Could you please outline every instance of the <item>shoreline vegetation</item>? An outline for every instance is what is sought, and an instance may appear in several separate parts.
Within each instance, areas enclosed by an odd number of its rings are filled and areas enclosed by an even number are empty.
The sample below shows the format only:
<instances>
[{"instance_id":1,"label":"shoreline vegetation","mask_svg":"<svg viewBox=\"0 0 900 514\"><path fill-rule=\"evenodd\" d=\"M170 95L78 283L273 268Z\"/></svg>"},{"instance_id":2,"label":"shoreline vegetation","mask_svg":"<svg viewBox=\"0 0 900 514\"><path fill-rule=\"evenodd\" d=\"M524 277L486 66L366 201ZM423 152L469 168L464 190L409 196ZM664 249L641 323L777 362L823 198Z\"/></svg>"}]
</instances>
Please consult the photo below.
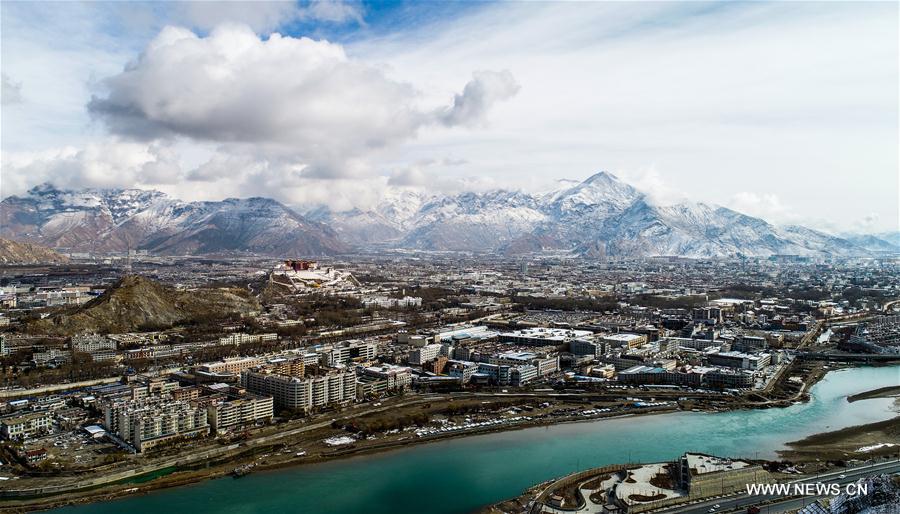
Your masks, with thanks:
<instances>
[{"instance_id":1,"label":"shoreline vegetation","mask_svg":"<svg viewBox=\"0 0 900 514\"><path fill-rule=\"evenodd\" d=\"M669 409L653 409L585 419L549 420L535 420L531 422L444 434L416 439L399 440L333 449L327 453L297 458L293 452L277 451L291 445L278 445L250 450L248 455L230 456L211 462L153 472L89 489L47 496L4 500L0 501L0 512L28 512L117 499L229 476L237 468L246 467L254 472L266 472L362 456L372 455L451 439L568 423L578 423L641 416L662 415L684 410ZM817 452L828 451L833 455L846 455L849 447L856 445L860 447L894 441L900 444L900 415L884 421L852 427L832 432L822 432L798 441L784 443L792 449L777 452L783 460L800 461L816 460ZM848 401L893 396L897 387L890 386L848 396ZM805 393L829 372L843 369L837 366L809 374L808 381L800 390ZM869 451L868 456L898 453L899 445L891 447L885 446ZM717 408L702 409L706 411L738 410L763 406L737 402L727 409ZM787 402L771 402L766 407L785 407ZM258 455L265 450L269 451L263 461ZM318 430L310 432L310 436L323 436ZM807 394L801 394L802 401L809 399Z\"/></svg>"}]
</instances>

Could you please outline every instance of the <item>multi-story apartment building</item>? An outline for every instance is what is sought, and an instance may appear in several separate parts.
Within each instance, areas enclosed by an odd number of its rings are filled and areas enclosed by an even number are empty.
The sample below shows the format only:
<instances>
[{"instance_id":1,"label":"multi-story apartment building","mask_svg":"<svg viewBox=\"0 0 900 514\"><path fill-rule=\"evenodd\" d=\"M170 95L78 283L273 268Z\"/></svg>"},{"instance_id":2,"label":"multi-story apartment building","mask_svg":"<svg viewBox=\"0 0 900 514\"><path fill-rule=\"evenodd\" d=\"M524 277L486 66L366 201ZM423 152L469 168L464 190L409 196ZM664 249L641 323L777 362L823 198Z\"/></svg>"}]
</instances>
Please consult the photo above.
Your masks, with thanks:
<instances>
[{"instance_id":1,"label":"multi-story apartment building","mask_svg":"<svg viewBox=\"0 0 900 514\"><path fill-rule=\"evenodd\" d=\"M274 372L284 375L299 377L303 377L305 375L306 363L303 357L297 357L295 358L279 358L268 361L268 364Z\"/></svg>"},{"instance_id":2,"label":"multi-story apartment building","mask_svg":"<svg viewBox=\"0 0 900 514\"><path fill-rule=\"evenodd\" d=\"M761 354L755 355L738 352L721 352L708 354L707 358L710 364L720 366L743 369L756 370L762 369L770 364L771 358L770 354Z\"/></svg>"},{"instance_id":3,"label":"multi-story apartment building","mask_svg":"<svg viewBox=\"0 0 900 514\"><path fill-rule=\"evenodd\" d=\"M412 379L412 375L409 368L386 364L376 367L363 367L359 368L359 379L363 376L367 376L386 381L386 385L389 390L406 389L411 385Z\"/></svg>"},{"instance_id":4,"label":"multi-story apartment building","mask_svg":"<svg viewBox=\"0 0 900 514\"><path fill-rule=\"evenodd\" d=\"M105 336L96 334L82 334L73 336L70 343L72 351L83 352L94 352L102 350L115 350L117 346L116 341L112 340Z\"/></svg>"},{"instance_id":5,"label":"multi-story apartment building","mask_svg":"<svg viewBox=\"0 0 900 514\"><path fill-rule=\"evenodd\" d=\"M196 370L207 373L221 373L238 374L247 369L261 365L260 359L253 357L233 357L231 358L226 358L220 361L205 363L198 366Z\"/></svg>"},{"instance_id":6,"label":"multi-story apartment building","mask_svg":"<svg viewBox=\"0 0 900 514\"><path fill-rule=\"evenodd\" d=\"M52 420L52 416L49 412L43 411L39 411L0 419L0 434L6 439L24 440L32 437L47 431L51 428Z\"/></svg>"},{"instance_id":7,"label":"multi-story apartment building","mask_svg":"<svg viewBox=\"0 0 900 514\"><path fill-rule=\"evenodd\" d=\"M373 342L367 342L360 340L346 340L338 343L332 346L327 346L319 350L320 360L323 365L332 367L340 365L345 365L353 361L359 361L364 362L374 360L377 355L377 344Z\"/></svg>"},{"instance_id":8,"label":"multi-story apartment building","mask_svg":"<svg viewBox=\"0 0 900 514\"><path fill-rule=\"evenodd\" d=\"M601 341L586 339L576 339L569 342L570 350L571 353L577 355L588 355L597 357L603 355L606 351L606 344Z\"/></svg>"},{"instance_id":9,"label":"multi-story apartment building","mask_svg":"<svg viewBox=\"0 0 900 514\"><path fill-rule=\"evenodd\" d=\"M241 375L241 386L256 394L273 396L275 407L300 411L308 411L314 408L351 401L356 398L356 375L354 371L329 371L322 375L309 377L296 377L274 373L269 370L245 370Z\"/></svg>"},{"instance_id":10,"label":"multi-story apartment building","mask_svg":"<svg viewBox=\"0 0 900 514\"><path fill-rule=\"evenodd\" d=\"M104 403L103 407L107 430L134 447L137 451L141 452L177 437L189 437L204 436L209 433L209 427L207 410L191 402L177 401L156 398L151 400L135 401L125 401L119 400Z\"/></svg>"},{"instance_id":11,"label":"multi-story apartment building","mask_svg":"<svg viewBox=\"0 0 900 514\"><path fill-rule=\"evenodd\" d=\"M222 399L207 406L209 424L213 432L218 433L227 432L239 427L256 423L258 421L266 421L271 420L274 414L274 405L273 398L269 396L245 395L239 398L229 399Z\"/></svg>"},{"instance_id":12,"label":"multi-story apartment building","mask_svg":"<svg viewBox=\"0 0 900 514\"><path fill-rule=\"evenodd\" d=\"M219 338L219 345L235 345L251 343L256 343L268 341L275 341L279 338L276 333L255 334L235 333Z\"/></svg>"},{"instance_id":13,"label":"multi-story apartment building","mask_svg":"<svg viewBox=\"0 0 900 514\"><path fill-rule=\"evenodd\" d=\"M439 344L429 344L415 350L411 351L408 358L408 362L412 365L421 365L436 359L441 353L442 346Z\"/></svg>"}]
</instances>

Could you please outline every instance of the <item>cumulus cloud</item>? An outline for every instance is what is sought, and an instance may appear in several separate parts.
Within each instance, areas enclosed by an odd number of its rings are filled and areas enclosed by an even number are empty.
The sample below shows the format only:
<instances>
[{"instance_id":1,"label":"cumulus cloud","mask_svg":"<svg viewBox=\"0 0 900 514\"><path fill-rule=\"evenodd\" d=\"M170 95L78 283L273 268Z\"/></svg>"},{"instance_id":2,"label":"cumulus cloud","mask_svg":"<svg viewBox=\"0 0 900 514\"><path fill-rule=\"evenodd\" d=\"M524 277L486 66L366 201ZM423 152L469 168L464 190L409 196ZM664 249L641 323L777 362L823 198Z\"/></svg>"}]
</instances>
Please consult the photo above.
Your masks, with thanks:
<instances>
[{"instance_id":1,"label":"cumulus cloud","mask_svg":"<svg viewBox=\"0 0 900 514\"><path fill-rule=\"evenodd\" d=\"M13 80L7 75L5 73L0 74L0 78L2 78L2 90L0 90L0 104L5 105L9 105L23 102L22 101L22 96L21 92L22 84Z\"/></svg>"},{"instance_id":2,"label":"cumulus cloud","mask_svg":"<svg viewBox=\"0 0 900 514\"><path fill-rule=\"evenodd\" d=\"M441 119L447 126L464 125L469 126L483 121L488 110L495 103L512 97L519 91L520 87L508 69L500 72L486 71L475 72L471 81L466 84L462 93L455 96L452 106L442 113Z\"/></svg>"},{"instance_id":3,"label":"cumulus cloud","mask_svg":"<svg viewBox=\"0 0 900 514\"><path fill-rule=\"evenodd\" d=\"M245 25L223 25L204 38L184 28L166 27L122 73L105 79L106 96L93 96L87 109L114 134L146 140L182 137L247 147L269 159L282 160L304 165L307 175L324 178L357 176L369 169L362 159L367 153L414 137L419 128L428 125L467 125L483 118L490 106L513 95L518 87L509 72L478 72L448 109L423 109L418 106L419 93L413 85L390 78L382 69L349 57L339 44L273 34L263 40Z\"/></svg>"},{"instance_id":4,"label":"cumulus cloud","mask_svg":"<svg viewBox=\"0 0 900 514\"><path fill-rule=\"evenodd\" d=\"M59 187L72 188L92 187L115 188L125 188L174 184L181 180L182 173L176 157L170 148L157 144L150 145L134 142L125 142L113 139L89 144L82 148L68 146L36 152L4 152L2 156L3 195L20 194L36 184L49 182Z\"/></svg>"}]
</instances>

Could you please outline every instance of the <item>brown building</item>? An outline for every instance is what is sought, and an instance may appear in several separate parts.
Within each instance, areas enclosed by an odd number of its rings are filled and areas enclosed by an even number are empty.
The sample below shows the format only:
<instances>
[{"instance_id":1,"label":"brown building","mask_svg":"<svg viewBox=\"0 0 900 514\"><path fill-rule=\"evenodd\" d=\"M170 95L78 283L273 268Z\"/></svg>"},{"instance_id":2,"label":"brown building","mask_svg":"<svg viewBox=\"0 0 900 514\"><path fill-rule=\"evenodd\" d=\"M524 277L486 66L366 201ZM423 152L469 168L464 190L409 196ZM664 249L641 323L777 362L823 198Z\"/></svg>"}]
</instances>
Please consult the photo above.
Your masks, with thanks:
<instances>
[{"instance_id":1,"label":"brown building","mask_svg":"<svg viewBox=\"0 0 900 514\"><path fill-rule=\"evenodd\" d=\"M423 364L423 369L439 375L444 373L446 367L448 362L448 358L442 355L438 357L434 360Z\"/></svg>"},{"instance_id":2,"label":"brown building","mask_svg":"<svg viewBox=\"0 0 900 514\"><path fill-rule=\"evenodd\" d=\"M183 387L171 391L171 394L174 400L179 401L185 401L196 400L199 398L200 390L198 387Z\"/></svg>"}]
</instances>

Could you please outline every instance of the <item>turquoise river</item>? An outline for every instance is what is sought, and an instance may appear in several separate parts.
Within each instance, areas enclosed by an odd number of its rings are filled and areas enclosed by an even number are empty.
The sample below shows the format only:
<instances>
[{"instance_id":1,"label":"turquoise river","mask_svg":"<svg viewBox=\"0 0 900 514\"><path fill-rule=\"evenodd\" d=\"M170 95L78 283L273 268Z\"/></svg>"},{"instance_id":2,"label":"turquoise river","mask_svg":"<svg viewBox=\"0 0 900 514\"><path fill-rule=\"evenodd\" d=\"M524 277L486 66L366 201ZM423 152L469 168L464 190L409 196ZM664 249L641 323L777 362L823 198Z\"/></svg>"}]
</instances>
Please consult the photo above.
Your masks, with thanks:
<instances>
[{"instance_id":1,"label":"turquoise river","mask_svg":"<svg viewBox=\"0 0 900 514\"><path fill-rule=\"evenodd\" d=\"M531 485L581 469L626 461L661 461L691 450L726 456L772 457L785 443L816 433L891 418L893 399L885 398L847 403L846 395L900 383L900 366L850 369L831 372L813 388L811 401L786 408L710 413L684 412L563 424L448 440L378 454L267 472L257 472L241 479L223 478L109 502L62 508L53 512L72 514L216 513L221 514L268 513L338 514L357 513L379 514L422 513L464 514L491 503L519 494Z\"/></svg>"}]
</instances>

